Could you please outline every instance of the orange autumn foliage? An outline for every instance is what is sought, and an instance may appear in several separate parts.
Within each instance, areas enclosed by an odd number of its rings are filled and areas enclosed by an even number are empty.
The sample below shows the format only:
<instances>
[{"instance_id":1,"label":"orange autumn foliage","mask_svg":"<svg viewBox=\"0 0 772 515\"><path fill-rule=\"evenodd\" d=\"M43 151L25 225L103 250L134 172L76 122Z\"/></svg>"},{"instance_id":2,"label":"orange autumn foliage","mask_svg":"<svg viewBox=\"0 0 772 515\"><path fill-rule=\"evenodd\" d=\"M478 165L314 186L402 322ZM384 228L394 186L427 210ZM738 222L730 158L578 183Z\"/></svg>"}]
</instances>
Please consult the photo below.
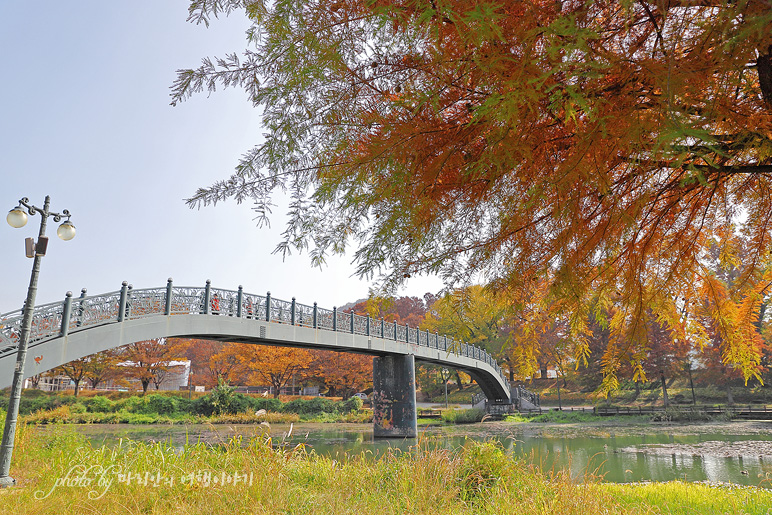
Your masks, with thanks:
<instances>
[{"instance_id":1,"label":"orange autumn foliage","mask_svg":"<svg viewBox=\"0 0 772 515\"><path fill-rule=\"evenodd\" d=\"M764 286L751 279L769 266L772 220L772 11L765 0L597 1L345 0L331 4L317 0L306 2L250 2L245 9L253 24L248 50L180 72L172 90L172 103L220 85L243 87L262 110L266 140L245 155L232 177L196 192L188 202L193 206L229 199L254 199L258 213L266 214L275 189L292 191L288 225L279 250L308 249L315 264L355 242L359 274L379 277L388 290L416 273L439 273L451 286L483 277L521 308L538 300L557 313L570 313L569 331L580 359L587 353L590 315L607 316L612 336L604 353L604 373L612 378L625 358L640 362L647 348L649 311L675 332L689 330L679 316L685 298L696 298L696 290L711 285L704 267L704 250L712 239L727 240L732 225L749 237L742 295L761 296ZM726 357L748 372L756 358L735 330L757 305L750 301L740 310L718 301ZM230 12L238 2L192 0L191 20L207 22L216 12Z\"/></svg>"}]
</instances>

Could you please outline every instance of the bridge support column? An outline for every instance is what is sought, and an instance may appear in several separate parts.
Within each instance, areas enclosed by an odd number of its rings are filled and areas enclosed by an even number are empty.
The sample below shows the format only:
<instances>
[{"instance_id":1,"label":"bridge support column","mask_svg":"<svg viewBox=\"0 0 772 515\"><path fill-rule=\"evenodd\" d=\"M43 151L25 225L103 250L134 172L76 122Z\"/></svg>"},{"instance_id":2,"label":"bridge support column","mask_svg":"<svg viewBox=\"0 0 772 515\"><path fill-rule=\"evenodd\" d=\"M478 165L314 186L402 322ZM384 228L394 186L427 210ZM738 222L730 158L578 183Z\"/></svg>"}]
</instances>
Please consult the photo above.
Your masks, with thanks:
<instances>
[{"instance_id":1,"label":"bridge support column","mask_svg":"<svg viewBox=\"0 0 772 515\"><path fill-rule=\"evenodd\" d=\"M398 356L375 357L373 361L373 411L374 437L379 438L413 438L417 436L417 421L414 356L410 355Z\"/></svg>"}]
</instances>

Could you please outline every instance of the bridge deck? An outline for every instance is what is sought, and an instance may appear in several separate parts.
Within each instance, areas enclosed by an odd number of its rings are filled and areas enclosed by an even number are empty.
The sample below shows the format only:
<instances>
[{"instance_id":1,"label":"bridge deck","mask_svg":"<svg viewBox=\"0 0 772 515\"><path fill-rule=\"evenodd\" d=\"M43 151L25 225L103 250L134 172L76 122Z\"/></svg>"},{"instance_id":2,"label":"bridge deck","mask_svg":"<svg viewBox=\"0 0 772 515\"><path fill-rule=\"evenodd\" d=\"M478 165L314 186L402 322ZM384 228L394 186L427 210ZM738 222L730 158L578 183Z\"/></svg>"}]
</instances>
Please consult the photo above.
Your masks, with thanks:
<instances>
[{"instance_id":1,"label":"bridge deck","mask_svg":"<svg viewBox=\"0 0 772 515\"><path fill-rule=\"evenodd\" d=\"M469 373L479 384L489 399L509 401L510 395L508 383L496 361L482 349L447 337L374 318L301 304L247 293L240 288L236 291L211 288L209 284L204 288L174 287L170 281L165 288L133 290L124 283L122 290L96 296L68 297L62 302L38 306L34 312L25 376L31 376L85 356L138 341L164 337L190 337L232 342L317 348L378 355L414 355L416 360L457 368ZM21 325L22 311L0 315L0 387L9 386L12 377Z\"/></svg>"}]
</instances>

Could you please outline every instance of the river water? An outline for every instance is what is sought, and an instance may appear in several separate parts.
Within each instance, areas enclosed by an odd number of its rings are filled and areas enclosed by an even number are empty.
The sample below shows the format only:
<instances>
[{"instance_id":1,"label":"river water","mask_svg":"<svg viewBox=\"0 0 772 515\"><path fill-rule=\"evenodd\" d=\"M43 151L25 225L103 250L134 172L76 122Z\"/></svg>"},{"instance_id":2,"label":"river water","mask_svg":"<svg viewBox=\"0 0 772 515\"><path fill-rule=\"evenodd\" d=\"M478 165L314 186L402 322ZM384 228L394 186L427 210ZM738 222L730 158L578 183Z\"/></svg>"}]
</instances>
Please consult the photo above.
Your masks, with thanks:
<instances>
[{"instance_id":1,"label":"river water","mask_svg":"<svg viewBox=\"0 0 772 515\"><path fill-rule=\"evenodd\" d=\"M233 436L251 437L270 434L274 442L292 446L303 442L318 454L339 457L364 453L375 457L392 449L408 450L420 441L424 444L453 449L468 445L470 441L496 441L516 458L530 461L545 471L568 468L578 481L588 473L610 482L667 481L679 479L694 482L728 483L772 488L772 422L740 422L686 425L641 423L548 424L495 422L460 426L419 427L420 439L390 440L375 440L370 424L295 424L288 438L289 425L258 426L248 425L153 425L145 426L112 424L77 426L77 431L86 435L93 445L114 445L122 438L144 441L166 441L176 446L201 441L213 444L226 442Z\"/></svg>"}]
</instances>

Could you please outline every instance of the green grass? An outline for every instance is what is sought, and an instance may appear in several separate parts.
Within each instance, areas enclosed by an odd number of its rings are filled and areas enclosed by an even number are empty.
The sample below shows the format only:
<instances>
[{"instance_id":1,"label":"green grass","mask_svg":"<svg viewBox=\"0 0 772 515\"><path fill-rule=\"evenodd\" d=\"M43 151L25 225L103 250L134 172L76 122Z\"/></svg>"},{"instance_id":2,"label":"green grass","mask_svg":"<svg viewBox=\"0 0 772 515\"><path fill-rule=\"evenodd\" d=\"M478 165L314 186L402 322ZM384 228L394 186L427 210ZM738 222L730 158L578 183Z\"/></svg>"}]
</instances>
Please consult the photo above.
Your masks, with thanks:
<instances>
[{"instance_id":1,"label":"green grass","mask_svg":"<svg viewBox=\"0 0 772 515\"><path fill-rule=\"evenodd\" d=\"M0 513L6 515L135 514L184 515L285 513L290 514L494 514L693 514L730 513L767 514L772 504L772 492L755 489L716 489L701 485L671 483L640 486L572 482L564 472L541 474L525 462L514 460L494 443L470 443L456 451L419 444L409 452L394 451L377 458L365 454L342 459L321 457L301 445L292 447L258 434L250 440L233 439L216 446L189 444L178 450L164 442L148 444L125 440L115 447L92 447L70 425L43 432L21 423L19 429L11 474L20 482L17 487L0 490ZM79 477L93 480L90 484L73 481ZM69 474L70 484L58 484ZM219 478L232 480L221 484Z\"/></svg>"},{"instance_id":2,"label":"green grass","mask_svg":"<svg viewBox=\"0 0 772 515\"><path fill-rule=\"evenodd\" d=\"M313 422L320 423L365 423L372 422L372 410L363 410L345 413L329 413L305 414L301 415L294 413L270 412L263 413L251 412L214 414L210 416L183 414L162 415L155 413L134 413L123 410L115 412L88 412L72 409L78 405L66 405L50 410L42 410L29 415L21 415L21 421L30 424L49 424L56 423L79 424L115 424L119 423L140 425L147 424L194 424L201 423L224 424L258 424L262 422L277 423Z\"/></svg>"},{"instance_id":3,"label":"green grass","mask_svg":"<svg viewBox=\"0 0 772 515\"><path fill-rule=\"evenodd\" d=\"M191 400L179 396L155 394L144 396L125 396L114 399L96 395L80 398L69 395L48 394L32 390L25 390L20 411L23 420L29 423L50 423L63 422L75 424L88 423L167 424L214 423L259 423L263 421L274 422L352 422L364 423L372 420L372 411L362 409L362 400L353 397L345 401L337 401L323 398L295 399L285 403L277 399L237 394L229 386L214 389L210 394Z\"/></svg>"},{"instance_id":4,"label":"green grass","mask_svg":"<svg viewBox=\"0 0 772 515\"><path fill-rule=\"evenodd\" d=\"M653 506L667 507L665 513L676 515L704 515L749 514L772 515L772 493L753 488L728 488L674 481L666 483L655 483L632 486L607 484L602 485L602 489L626 506L642 509Z\"/></svg>"},{"instance_id":5,"label":"green grass","mask_svg":"<svg viewBox=\"0 0 772 515\"><path fill-rule=\"evenodd\" d=\"M481 422L485 414L485 410L481 409L466 409L464 410L451 408L447 410L442 410L442 419L444 422L456 424L464 424Z\"/></svg>"}]
</instances>

